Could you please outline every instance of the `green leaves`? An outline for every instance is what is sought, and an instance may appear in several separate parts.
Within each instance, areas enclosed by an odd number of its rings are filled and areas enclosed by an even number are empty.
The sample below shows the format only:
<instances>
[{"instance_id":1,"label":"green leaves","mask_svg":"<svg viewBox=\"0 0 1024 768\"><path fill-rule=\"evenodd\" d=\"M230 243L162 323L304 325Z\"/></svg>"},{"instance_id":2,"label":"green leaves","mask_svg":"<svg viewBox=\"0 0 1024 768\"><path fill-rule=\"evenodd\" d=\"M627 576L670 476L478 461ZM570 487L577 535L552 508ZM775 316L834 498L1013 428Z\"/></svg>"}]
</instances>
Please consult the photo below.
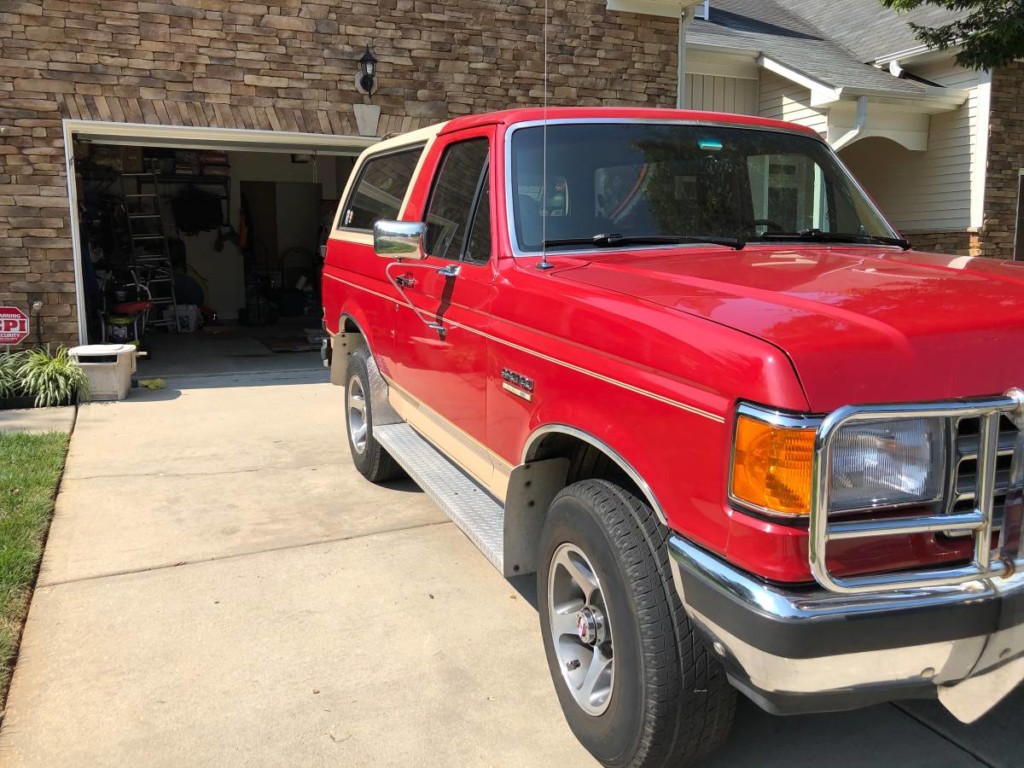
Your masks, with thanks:
<instances>
[{"instance_id":1,"label":"green leaves","mask_svg":"<svg viewBox=\"0 0 1024 768\"><path fill-rule=\"evenodd\" d=\"M86 373L70 356L67 347L59 347L55 355L42 348L0 357L0 398L24 395L34 396L36 407L66 405L76 402L88 393L89 383Z\"/></svg>"},{"instance_id":2,"label":"green leaves","mask_svg":"<svg viewBox=\"0 0 1024 768\"><path fill-rule=\"evenodd\" d=\"M20 376L20 369L25 359L25 353L0 354L0 399L12 398L23 394Z\"/></svg>"},{"instance_id":3,"label":"green leaves","mask_svg":"<svg viewBox=\"0 0 1024 768\"><path fill-rule=\"evenodd\" d=\"M884 6L901 11L909 11L924 5L931 5L966 14L958 20L935 28L910 23L918 39L925 44L943 50L959 46L955 61L966 68L989 70L1012 63L1015 59L1024 58L1024 0L881 0Z\"/></svg>"}]
</instances>

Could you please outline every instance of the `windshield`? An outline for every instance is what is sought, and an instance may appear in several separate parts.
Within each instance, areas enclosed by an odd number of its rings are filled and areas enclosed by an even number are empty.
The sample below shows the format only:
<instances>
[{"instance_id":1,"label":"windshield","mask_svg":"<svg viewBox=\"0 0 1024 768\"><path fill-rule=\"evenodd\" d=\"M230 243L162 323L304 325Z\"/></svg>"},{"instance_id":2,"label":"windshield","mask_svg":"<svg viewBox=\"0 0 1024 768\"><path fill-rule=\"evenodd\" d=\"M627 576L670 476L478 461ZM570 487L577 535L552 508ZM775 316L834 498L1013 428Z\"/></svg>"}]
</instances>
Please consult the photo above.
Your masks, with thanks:
<instances>
[{"instance_id":1,"label":"windshield","mask_svg":"<svg viewBox=\"0 0 1024 768\"><path fill-rule=\"evenodd\" d=\"M579 250L581 242L615 234L611 242L637 246L665 244L657 238L688 240L735 238L738 242L821 240L833 242L869 242L896 236L827 147L812 137L776 131L704 125L582 122L547 126L547 186L542 175L544 129L538 125L515 130L511 138L512 230L520 253L540 252L543 240L549 250Z\"/></svg>"}]
</instances>

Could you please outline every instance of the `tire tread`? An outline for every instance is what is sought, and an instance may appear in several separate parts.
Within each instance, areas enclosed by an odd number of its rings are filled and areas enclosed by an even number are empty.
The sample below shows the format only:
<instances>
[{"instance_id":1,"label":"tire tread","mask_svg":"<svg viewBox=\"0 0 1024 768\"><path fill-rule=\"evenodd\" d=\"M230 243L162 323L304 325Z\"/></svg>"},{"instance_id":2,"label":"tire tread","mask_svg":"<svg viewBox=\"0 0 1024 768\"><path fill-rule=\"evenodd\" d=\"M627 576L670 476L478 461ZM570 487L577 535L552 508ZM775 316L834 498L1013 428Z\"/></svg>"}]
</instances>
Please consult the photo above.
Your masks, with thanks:
<instances>
[{"instance_id":1,"label":"tire tread","mask_svg":"<svg viewBox=\"0 0 1024 768\"><path fill-rule=\"evenodd\" d=\"M648 504L625 489L607 480L589 479L572 484L560 492L553 501L570 494L590 508L603 526L631 586L641 628L643 667L646 678L642 731L636 751L624 765L652 768L692 765L706 757L723 744L732 726L736 696L719 662L711 655L697 635L674 588L667 549L668 529L658 521Z\"/></svg>"}]
</instances>

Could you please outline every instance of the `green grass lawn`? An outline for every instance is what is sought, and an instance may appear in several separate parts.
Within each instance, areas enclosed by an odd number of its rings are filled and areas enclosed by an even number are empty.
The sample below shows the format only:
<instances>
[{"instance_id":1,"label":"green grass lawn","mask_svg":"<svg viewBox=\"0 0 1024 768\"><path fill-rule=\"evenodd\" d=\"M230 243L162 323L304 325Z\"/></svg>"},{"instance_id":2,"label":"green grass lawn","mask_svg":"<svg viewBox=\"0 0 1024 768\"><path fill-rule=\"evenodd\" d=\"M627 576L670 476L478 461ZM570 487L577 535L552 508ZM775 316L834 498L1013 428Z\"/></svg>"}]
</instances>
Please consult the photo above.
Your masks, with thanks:
<instances>
[{"instance_id":1,"label":"green grass lawn","mask_svg":"<svg viewBox=\"0 0 1024 768\"><path fill-rule=\"evenodd\" d=\"M68 441L67 435L58 432L40 435L0 433L0 706L5 701L23 624L25 619L54 506L55 493L63 468Z\"/></svg>"}]
</instances>

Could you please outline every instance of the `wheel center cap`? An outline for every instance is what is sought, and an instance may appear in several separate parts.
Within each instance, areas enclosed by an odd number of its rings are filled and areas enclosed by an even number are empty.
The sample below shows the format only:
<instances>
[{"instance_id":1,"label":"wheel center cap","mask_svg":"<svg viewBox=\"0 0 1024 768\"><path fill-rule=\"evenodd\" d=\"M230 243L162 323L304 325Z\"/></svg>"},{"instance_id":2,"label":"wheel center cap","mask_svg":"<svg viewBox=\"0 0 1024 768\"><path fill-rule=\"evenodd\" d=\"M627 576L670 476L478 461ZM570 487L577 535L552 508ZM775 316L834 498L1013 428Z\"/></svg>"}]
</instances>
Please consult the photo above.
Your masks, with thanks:
<instances>
[{"instance_id":1,"label":"wheel center cap","mask_svg":"<svg viewBox=\"0 0 1024 768\"><path fill-rule=\"evenodd\" d=\"M592 646L604 641L604 617L600 610L594 607L588 606L577 613L577 632L580 640L585 644Z\"/></svg>"}]
</instances>

